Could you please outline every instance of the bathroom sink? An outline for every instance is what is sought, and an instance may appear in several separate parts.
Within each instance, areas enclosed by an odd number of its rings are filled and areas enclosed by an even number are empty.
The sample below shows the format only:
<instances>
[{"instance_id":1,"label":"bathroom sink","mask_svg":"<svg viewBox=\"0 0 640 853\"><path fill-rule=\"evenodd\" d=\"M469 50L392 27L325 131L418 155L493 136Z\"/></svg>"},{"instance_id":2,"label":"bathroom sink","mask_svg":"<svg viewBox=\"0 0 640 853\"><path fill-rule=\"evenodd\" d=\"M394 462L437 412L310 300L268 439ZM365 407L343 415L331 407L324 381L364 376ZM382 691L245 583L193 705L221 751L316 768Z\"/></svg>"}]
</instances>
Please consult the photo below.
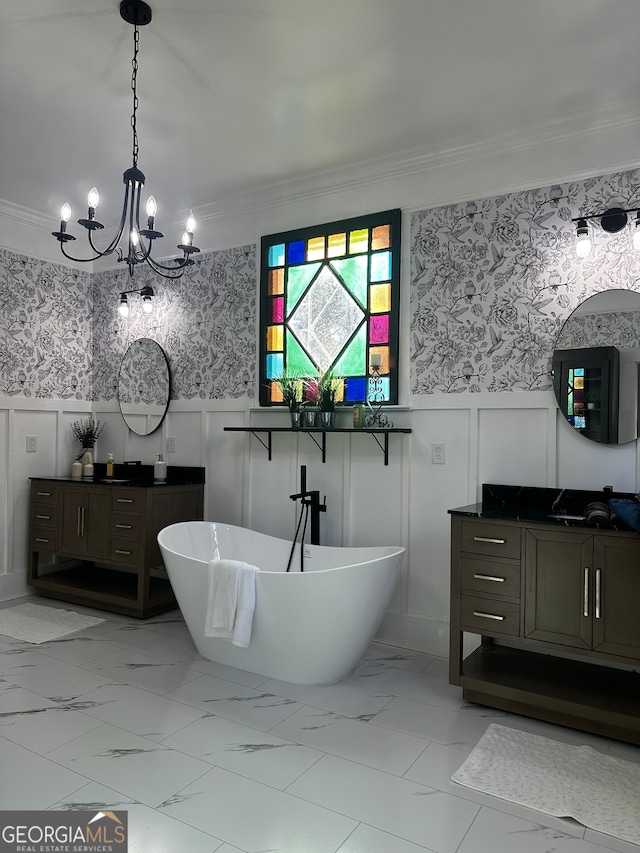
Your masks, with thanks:
<instances>
[{"instance_id":1,"label":"bathroom sink","mask_svg":"<svg viewBox=\"0 0 640 853\"><path fill-rule=\"evenodd\" d=\"M586 516L582 515L576 515L560 513L561 514L551 514L547 517L559 520L569 520L584 521Z\"/></svg>"},{"instance_id":2,"label":"bathroom sink","mask_svg":"<svg viewBox=\"0 0 640 853\"><path fill-rule=\"evenodd\" d=\"M104 478L97 481L103 484L127 484L131 482L131 479Z\"/></svg>"}]
</instances>

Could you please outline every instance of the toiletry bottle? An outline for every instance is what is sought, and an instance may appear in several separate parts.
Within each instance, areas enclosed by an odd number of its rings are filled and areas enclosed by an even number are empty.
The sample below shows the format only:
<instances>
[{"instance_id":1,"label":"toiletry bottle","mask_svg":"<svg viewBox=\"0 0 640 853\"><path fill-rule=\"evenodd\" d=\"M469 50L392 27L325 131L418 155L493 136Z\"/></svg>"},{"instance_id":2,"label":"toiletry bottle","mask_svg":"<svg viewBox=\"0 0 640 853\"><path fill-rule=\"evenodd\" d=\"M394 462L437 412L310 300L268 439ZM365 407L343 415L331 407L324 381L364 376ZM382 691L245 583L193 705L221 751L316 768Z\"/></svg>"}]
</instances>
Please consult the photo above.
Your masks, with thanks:
<instances>
[{"instance_id":1,"label":"toiletry bottle","mask_svg":"<svg viewBox=\"0 0 640 853\"><path fill-rule=\"evenodd\" d=\"M83 472L83 465L79 460L75 460L72 464L71 469L71 475L72 479L81 479Z\"/></svg>"},{"instance_id":2,"label":"toiletry bottle","mask_svg":"<svg viewBox=\"0 0 640 853\"><path fill-rule=\"evenodd\" d=\"M365 425L365 413L363 403L353 405L353 424L354 428L363 428Z\"/></svg>"},{"instance_id":3,"label":"toiletry bottle","mask_svg":"<svg viewBox=\"0 0 640 853\"><path fill-rule=\"evenodd\" d=\"M88 463L83 466L83 479L93 479L94 473L94 466L92 463Z\"/></svg>"},{"instance_id":4,"label":"toiletry bottle","mask_svg":"<svg viewBox=\"0 0 640 853\"><path fill-rule=\"evenodd\" d=\"M154 464L154 479L157 481L165 481L167 476L167 463L163 459L163 455L161 454L157 456L157 460Z\"/></svg>"},{"instance_id":5,"label":"toiletry bottle","mask_svg":"<svg viewBox=\"0 0 640 853\"><path fill-rule=\"evenodd\" d=\"M106 478L113 478L114 474L115 463L114 458L114 453L108 453L106 465Z\"/></svg>"}]
</instances>

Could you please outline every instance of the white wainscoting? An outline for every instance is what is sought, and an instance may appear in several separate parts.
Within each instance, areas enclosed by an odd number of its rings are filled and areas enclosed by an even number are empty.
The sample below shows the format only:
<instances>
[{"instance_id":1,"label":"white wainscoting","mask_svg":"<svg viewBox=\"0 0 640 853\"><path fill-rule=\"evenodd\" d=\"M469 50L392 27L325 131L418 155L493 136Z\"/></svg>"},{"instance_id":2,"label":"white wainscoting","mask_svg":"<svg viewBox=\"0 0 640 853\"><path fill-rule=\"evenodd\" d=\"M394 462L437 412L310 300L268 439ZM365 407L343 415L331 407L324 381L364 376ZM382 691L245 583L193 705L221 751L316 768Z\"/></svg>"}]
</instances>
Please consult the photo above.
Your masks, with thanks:
<instances>
[{"instance_id":1,"label":"white wainscoting","mask_svg":"<svg viewBox=\"0 0 640 853\"><path fill-rule=\"evenodd\" d=\"M205 518L249 527L291 540L300 508L288 497L299 489L300 465L306 465L308 486L326 496L327 512L320 517L322 542L335 545L402 544L408 549L398 586L378 635L383 641L446 656L448 646L450 541L448 509L478 501L483 482L538 486L596 489L611 483L616 490L636 492L640 481L637 443L614 447L598 446L576 435L558 414L552 392L524 392L520 393L431 395L411 398L410 408L390 413L395 425L412 427L411 435L390 435L389 466L385 466L382 452L370 435L328 434L326 461L307 433L275 433L272 438L272 461L257 438L247 433L225 432L224 426L285 426L287 413L247 408L246 402L230 400L173 401L160 430L148 437L135 436L126 428L115 403L92 404L94 413L105 425L96 450L100 462L112 451L117 461L134 460L150 463L162 452L170 465L202 465L206 467ZM67 472L75 451L69 424L88 410L89 404L12 398L0 401L0 484L5 486L0 497L0 551L3 563L0 578L0 600L25 593L27 551L28 477ZM431 464L431 443L445 443L446 464ZM37 435L37 453L25 452L25 435ZM348 425L350 412L339 413L338 425ZM175 438L175 452L167 453L167 438Z\"/></svg>"}]
</instances>

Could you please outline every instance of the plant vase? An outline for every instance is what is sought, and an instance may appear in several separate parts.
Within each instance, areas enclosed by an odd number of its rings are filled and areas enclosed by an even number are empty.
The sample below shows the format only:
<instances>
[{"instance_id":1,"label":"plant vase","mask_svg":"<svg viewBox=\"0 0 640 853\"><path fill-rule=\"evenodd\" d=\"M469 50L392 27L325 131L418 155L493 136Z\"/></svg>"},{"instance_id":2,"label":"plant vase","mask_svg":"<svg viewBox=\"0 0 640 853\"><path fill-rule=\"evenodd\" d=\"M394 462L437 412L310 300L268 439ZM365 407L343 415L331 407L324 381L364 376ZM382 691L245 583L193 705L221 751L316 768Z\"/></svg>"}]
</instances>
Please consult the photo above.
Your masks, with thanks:
<instances>
[{"instance_id":1,"label":"plant vase","mask_svg":"<svg viewBox=\"0 0 640 853\"><path fill-rule=\"evenodd\" d=\"M335 427L335 421L336 411L319 411L319 426L326 429L333 428Z\"/></svg>"},{"instance_id":2,"label":"plant vase","mask_svg":"<svg viewBox=\"0 0 640 853\"><path fill-rule=\"evenodd\" d=\"M304 428L315 428L317 425L317 421L318 411L313 409L306 409L301 414L301 426Z\"/></svg>"},{"instance_id":3,"label":"plant vase","mask_svg":"<svg viewBox=\"0 0 640 853\"><path fill-rule=\"evenodd\" d=\"M292 428L300 428L301 424L301 412L290 412L290 419Z\"/></svg>"}]
</instances>

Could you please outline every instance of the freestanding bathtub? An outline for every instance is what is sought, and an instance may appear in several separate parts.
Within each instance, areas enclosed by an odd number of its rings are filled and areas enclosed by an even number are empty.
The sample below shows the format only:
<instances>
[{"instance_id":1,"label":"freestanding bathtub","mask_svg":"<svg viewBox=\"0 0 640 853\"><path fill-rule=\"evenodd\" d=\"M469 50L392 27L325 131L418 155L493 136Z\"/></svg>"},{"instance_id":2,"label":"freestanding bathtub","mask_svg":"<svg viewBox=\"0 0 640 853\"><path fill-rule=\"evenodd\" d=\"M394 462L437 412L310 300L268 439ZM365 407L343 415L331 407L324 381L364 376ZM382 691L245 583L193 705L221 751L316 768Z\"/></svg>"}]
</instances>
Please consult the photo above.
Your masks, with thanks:
<instances>
[{"instance_id":1,"label":"freestanding bathtub","mask_svg":"<svg viewBox=\"0 0 640 853\"><path fill-rule=\"evenodd\" d=\"M300 572L300 545L296 545L290 571L286 572L292 542L236 526L209 522L179 522L163 529L157 537L171 584L188 628L199 653L206 659L284 681L300 684L323 684L335 682L351 672L360 659L379 625L391 599L405 549L401 547L339 547L304 545L304 571ZM208 588L208 564L213 559L235 559L257 566L260 570L256 575L256 601L250 645L245 648L235 646L225 639L206 637L204 633Z\"/></svg>"}]
</instances>

